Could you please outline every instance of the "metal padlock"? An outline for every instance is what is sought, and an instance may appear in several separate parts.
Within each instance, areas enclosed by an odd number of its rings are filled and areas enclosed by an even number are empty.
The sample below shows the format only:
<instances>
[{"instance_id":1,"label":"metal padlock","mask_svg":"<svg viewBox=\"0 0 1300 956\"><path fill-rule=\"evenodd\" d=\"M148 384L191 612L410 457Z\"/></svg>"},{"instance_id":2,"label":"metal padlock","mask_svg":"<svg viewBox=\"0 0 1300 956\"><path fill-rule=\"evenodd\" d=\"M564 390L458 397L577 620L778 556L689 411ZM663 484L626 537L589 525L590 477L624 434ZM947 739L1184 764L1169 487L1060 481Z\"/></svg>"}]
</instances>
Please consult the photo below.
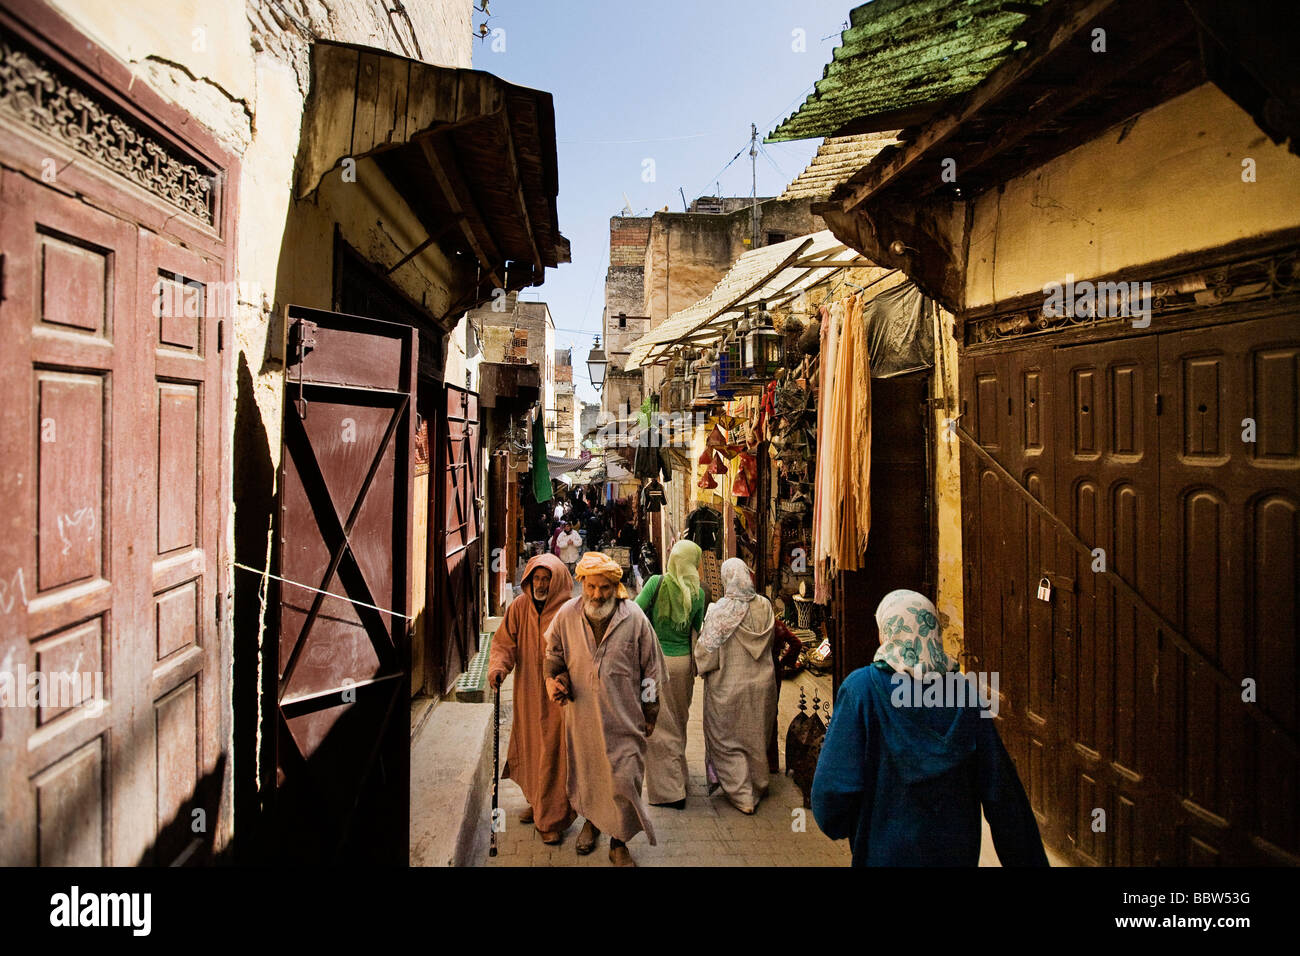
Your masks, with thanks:
<instances>
[{"instance_id":1,"label":"metal padlock","mask_svg":"<svg viewBox=\"0 0 1300 956\"><path fill-rule=\"evenodd\" d=\"M1052 588L1048 578L1045 576L1040 579L1037 590L1037 599L1050 603Z\"/></svg>"}]
</instances>

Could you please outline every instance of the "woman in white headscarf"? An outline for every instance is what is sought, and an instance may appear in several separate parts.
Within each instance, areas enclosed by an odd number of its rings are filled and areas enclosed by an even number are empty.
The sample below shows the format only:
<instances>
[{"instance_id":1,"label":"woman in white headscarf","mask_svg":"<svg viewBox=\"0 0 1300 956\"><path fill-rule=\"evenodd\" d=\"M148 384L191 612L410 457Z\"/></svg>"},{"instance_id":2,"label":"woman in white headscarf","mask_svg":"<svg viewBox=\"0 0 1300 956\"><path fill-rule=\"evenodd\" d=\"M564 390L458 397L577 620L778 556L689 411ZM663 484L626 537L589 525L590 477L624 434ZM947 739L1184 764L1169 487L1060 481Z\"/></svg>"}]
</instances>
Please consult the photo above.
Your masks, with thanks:
<instances>
[{"instance_id":1,"label":"woman in white headscarf","mask_svg":"<svg viewBox=\"0 0 1300 956\"><path fill-rule=\"evenodd\" d=\"M722 564L723 598L710 607L694 652L698 670L704 679L704 730L707 759L729 801L744 814L752 814L769 786L767 753L768 737L776 715L777 697L772 650L775 617L769 601L756 593L750 571L742 560L733 557Z\"/></svg>"}]
</instances>

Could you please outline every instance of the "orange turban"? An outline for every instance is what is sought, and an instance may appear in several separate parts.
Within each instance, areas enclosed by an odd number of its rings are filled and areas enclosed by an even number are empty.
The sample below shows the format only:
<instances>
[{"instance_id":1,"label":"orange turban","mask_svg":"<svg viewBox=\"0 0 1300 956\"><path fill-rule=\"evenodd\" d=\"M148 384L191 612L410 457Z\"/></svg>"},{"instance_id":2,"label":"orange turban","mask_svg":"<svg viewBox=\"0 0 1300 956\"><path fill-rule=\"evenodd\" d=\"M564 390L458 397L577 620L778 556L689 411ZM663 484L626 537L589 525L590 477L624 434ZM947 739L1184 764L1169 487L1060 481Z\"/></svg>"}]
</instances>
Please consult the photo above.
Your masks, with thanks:
<instances>
[{"instance_id":1,"label":"orange turban","mask_svg":"<svg viewBox=\"0 0 1300 956\"><path fill-rule=\"evenodd\" d=\"M599 552L589 551L582 556L575 568L574 577L580 581L586 576L604 577L614 584L618 585L618 598L628 598L629 594L621 583L623 570L621 566L603 553Z\"/></svg>"}]
</instances>

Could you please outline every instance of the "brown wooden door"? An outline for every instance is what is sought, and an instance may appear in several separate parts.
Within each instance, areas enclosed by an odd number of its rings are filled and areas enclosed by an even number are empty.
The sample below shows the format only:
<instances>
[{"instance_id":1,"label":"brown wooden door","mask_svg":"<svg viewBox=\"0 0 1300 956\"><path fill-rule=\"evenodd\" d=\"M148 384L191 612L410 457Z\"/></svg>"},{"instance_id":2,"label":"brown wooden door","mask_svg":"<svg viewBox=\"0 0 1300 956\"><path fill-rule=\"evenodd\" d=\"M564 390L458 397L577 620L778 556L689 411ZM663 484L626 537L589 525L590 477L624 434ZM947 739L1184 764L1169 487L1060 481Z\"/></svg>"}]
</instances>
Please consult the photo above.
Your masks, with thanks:
<instances>
[{"instance_id":1,"label":"brown wooden door","mask_svg":"<svg viewBox=\"0 0 1300 956\"><path fill-rule=\"evenodd\" d=\"M1269 318L1163 335L1160 341L1161 443L1160 498L1163 506L1159 534L1165 558L1161 580L1162 610L1198 650L1231 675L1255 680L1256 703L1243 705L1240 691L1225 691L1167 644L1159 662L1170 780L1175 797L1169 804L1167 860L1182 865L1300 862L1298 823L1300 764L1249 716L1247 706L1263 708L1297 733L1297 658L1300 636L1300 323L1293 312Z\"/></svg>"},{"instance_id":2,"label":"brown wooden door","mask_svg":"<svg viewBox=\"0 0 1300 956\"><path fill-rule=\"evenodd\" d=\"M432 603L440 609L441 639L439 662L441 667L440 690L448 694L478 649L482 617L482 536L480 498L481 453L478 394L450 385L445 387L445 417L441 425L439 468L442 480L430 482L431 496L436 485L438 497L431 503L430 514L442 516L442 528L431 527L429 536L431 581L428 592Z\"/></svg>"},{"instance_id":3,"label":"brown wooden door","mask_svg":"<svg viewBox=\"0 0 1300 956\"><path fill-rule=\"evenodd\" d=\"M1152 601L1157 597L1161 565L1156 336L1146 336L1058 349L1055 356L1056 511L1083 541L1102 551L1090 560L1061 540L1055 569L1075 584L1073 591L1059 587L1056 655L1062 724L1058 730L1070 744L1059 749L1058 799L1066 842L1088 862L1101 865L1130 865L1154 860L1162 810L1158 776L1164 750L1156 695L1158 634L1153 621L1114 589L1108 578L1092 569L1104 563Z\"/></svg>"},{"instance_id":4,"label":"brown wooden door","mask_svg":"<svg viewBox=\"0 0 1300 956\"><path fill-rule=\"evenodd\" d=\"M410 654L408 622L411 579L412 501L416 340L411 328L355 316L291 307L289 315L289 359L285 375L284 429L280 487L280 553L277 835L283 860L359 859L405 864L409 833L409 747L406 716Z\"/></svg>"},{"instance_id":5,"label":"brown wooden door","mask_svg":"<svg viewBox=\"0 0 1300 956\"><path fill-rule=\"evenodd\" d=\"M1239 697L1194 669L1150 617L1092 568L1100 557L1168 617L1202 653L1227 673L1253 679L1258 702L1295 734L1298 704L1295 683L1300 585L1300 333L1293 313L1067 347L1036 346L964 357L961 384L968 432L1100 554L1088 560L1022 503L982 459L963 448L963 535L968 666L1001 673L999 726L1031 798L1046 840L1078 862L1103 865L1295 863L1300 855L1295 813L1300 765L1252 719ZM1054 588L1050 602L1037 601L1033 589L1045 574Z\"/></svg>"},{"instance_id":6,"label":"brown wooden door","mask_svg":"<svg viewBox=\"0 0 1300 956\"><path fill-rule=\"evenodd\" d=\"M1064 652L1051 640L1058 607L1069 607L1070 578L1054 573L1054 539L1045 521L1013 493L987 462L963 448L962 455L966 614L965 623L966 669L999 675L998 729L1024 783L1041 829L1047 837L1060 822L1051 815L1057 788L1053 747L1057 717L1056 654ZM1042 347L1022 352L975 356L963 365L961 386L967 430L1039 499L1052 506L1055 496L1052 349ZM1037 584L1047 574L1059 596L1051 604L1035 600Z\"/></svg>"},{"instance_id":7,"label":"brown wooden door","mask_svg":"<svg viewBox=\"0 0 1300 956\"><path fill-rule=\"evenodd\" d=\"M0 219L4 275L0 330L6 344L0 353L3 531L0 535L0 670L99 675L103 708L57 704L0 711L0 778L4 783L0 863L71 865L170 863L195 855L216 831L223 745L218 638L222 440L221 320L214 304L222 264L6 170Z\"/></svg>"}]
</instances>

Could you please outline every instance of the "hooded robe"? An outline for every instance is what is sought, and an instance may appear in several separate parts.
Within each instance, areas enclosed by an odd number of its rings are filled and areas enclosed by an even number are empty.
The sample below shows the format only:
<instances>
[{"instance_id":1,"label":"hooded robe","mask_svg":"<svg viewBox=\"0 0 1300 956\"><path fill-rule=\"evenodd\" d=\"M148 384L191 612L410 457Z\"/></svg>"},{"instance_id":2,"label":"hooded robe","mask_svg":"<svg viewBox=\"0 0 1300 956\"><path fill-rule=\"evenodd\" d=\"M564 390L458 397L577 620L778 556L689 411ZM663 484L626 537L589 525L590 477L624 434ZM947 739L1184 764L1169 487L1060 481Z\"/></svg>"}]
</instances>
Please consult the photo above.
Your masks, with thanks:
<instances>
[{"instance_id":1,"label":"hooded robe","mask_svg":"<svg viewBox=\"0 0 1300 956\"><path fill-rule=\"evenodd\" d=\"M733 557L723 563L724 597L711 607L693 654L705 683L703 724L707 759L729 800L746 811L753 810L769 787L767 748L777 709L777 691L772 653L775 618L770 601L754 591L753 580L743 562Z\"/></svg>"},{"instance_id":2,"label":"hooded robe","mask_svg":"<svg viewBox=\"0 0 1300 956\"><path fill-rule=\"evenodd\" d=\"M516 670L513 695L513 718L504 777L512 779L519 785L534 812L534 825L541 831L565 831L575 818L567 797L567 766L561 708L547 696L543 671L545 649L544 634L557 613L572 594L572 578L566 566L553 554L540 554L527 561L521 586L524 592L510 604L492 642L488 669ZM551 587L540 615L531 595L530 578L539 566L551 571Z\"/></svg>"},{"instance_id":3,"label":"hooded robe","mask_svg":"<svg viewBox=\"0 0 1300 956\"><path fill-rule=\"evenodd\" d=\"M565 706L564 724L568 766L568 798L575 810L601 831L625 843L644 829L651 845L657 845L642 794L647 744L647 721L658 718L658 691L666 685L667 671L660 645L650 622L632 600L618 598L602 639L598 644L583 609L582 597L566 602L552 621L547 637L546 675L553 677L567 672L572 698Z\"/></svg>"}]
</instances>

